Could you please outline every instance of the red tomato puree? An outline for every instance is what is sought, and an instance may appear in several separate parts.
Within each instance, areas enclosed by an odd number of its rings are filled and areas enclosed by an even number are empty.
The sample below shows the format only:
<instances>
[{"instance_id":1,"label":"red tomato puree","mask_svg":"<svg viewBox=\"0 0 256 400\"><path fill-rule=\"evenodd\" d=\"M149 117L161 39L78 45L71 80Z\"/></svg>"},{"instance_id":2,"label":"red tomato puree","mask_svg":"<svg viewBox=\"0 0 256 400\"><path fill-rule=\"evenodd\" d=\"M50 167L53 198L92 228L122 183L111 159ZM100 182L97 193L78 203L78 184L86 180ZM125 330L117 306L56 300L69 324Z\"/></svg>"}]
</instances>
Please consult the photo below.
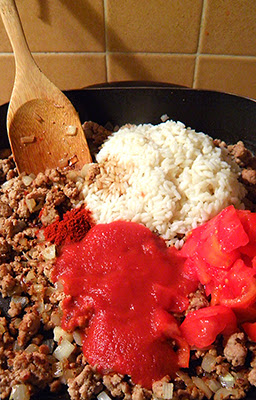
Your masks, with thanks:
<instances>
[{"instance_id":1,"label":"red tomato puree","mask_svg":"<svg viewBox=\"0 0 256 400\"><path fill-rule=\"evenodd\" d=\"M120 221L94 226L80 242L67 244L62 247L60 255L57 260L52 277L63 284L66 297L63 306L63 328L70 331L80 327L84 334L83 353L90 364L96 366L100 373L116 372L130 375L133 382L147 388L151 388L152 382L168 375L172 377L181 366L187 367L188 359L182 363L179 352L185 349L180 349L182 341L177 321L169 312L183 312L188 306L187 295L196 289L197 283L186 278L183 269L185 259L173 248L167 248L163 239L159 238L147 228L137 223ZM173 344L175 338L179 338L174 349Z\"/></svg>"}]
</instances>

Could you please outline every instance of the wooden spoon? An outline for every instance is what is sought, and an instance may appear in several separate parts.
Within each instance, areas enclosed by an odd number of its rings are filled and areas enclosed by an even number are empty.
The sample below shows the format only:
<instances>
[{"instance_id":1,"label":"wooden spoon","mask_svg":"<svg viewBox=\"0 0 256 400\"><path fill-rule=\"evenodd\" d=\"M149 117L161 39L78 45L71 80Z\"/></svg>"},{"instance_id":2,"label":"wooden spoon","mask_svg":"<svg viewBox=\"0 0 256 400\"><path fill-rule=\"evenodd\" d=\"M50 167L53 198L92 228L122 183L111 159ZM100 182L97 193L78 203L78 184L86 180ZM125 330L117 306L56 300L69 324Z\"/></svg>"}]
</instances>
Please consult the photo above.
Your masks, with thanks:
<instances>
[{"instance_id":1,"label":"wooden spoon","mask_svg":"<svg viewBox=\"0 0 256 400\"><path fill-rule=\"evenodd\" d=\"M0 0L0 12L13 49L16 67L16 72L14 86L10 101L7 118L7 130L12 151L19 173L23 172L36 174L48 168L64 167L72 164L76 169L80 168L85 164L91 162L91 158L87 142L77 113L73 106L63 93L41 72L34 60L28 47L16 5L14 0Z\"/></svg>"}]
</instances>

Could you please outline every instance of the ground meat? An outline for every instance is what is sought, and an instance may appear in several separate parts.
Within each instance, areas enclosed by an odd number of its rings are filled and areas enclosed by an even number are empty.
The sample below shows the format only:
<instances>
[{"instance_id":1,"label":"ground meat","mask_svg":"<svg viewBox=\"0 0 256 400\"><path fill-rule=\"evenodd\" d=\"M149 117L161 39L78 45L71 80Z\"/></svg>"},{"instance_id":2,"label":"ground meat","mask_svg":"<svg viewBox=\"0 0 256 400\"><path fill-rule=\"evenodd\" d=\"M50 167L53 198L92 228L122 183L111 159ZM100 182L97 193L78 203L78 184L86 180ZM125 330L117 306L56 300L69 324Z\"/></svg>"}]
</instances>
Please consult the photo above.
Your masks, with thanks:
<instances>
[{"instance_id":1,"label":"ground meat","mask_svg":"<svg viewBox=\"0 0 256 400\"><path fill-rule=\"evenodd\" d=\"M47 355L37 352L28 353L24 352L19 353L12 359L8 360L8 365L12 373L13 382L18 383L28 383L36 387L45 388L52 379L52 366Z\"/></svg>"},{"instance_id":2,"label":"ground meat","mask_svg":"<svg viewBox=\"0 0 256 400\"><path fill-rule=\"evenodd\" d=\"M1 201L0 202L0 216L3 217L7 218L7 217L11 216L12 212L12 211L11 207L7 204Z\"/></svg>"},{"instance_id":3,"label":"ground meat","mask_svg":"<svg viewBox=\"0 0 256 400\"><path fill-rule=\"evenodd\" d=\"M256 386L256 368L254 368L249 372L248 377L248 379L251 385Z\"/></svg>"},{"instance_id":4,"label":"ground meat","mask_svg":"<svg viewBox=\"0 0 256 400\"><path fill-rule=\"evenodd\" d=\"M98 164L92 164L88 169L85 179L87 183L88 182L89 185L94 182L94 181L96 177L100 172L100 168Z\"/></svg>"},{"instance_id":5,"label":"ground meat","mask_svg":"<svg viewBox=\"0 0 256 400\"><path fill-rule=\"evenodd\" d=\"M50 186L50 181L49 177L45 174L41 172L35 177L35 178L32 183L32 187L39 188L37 187L42 188L46 187L46 188Z\"/></svg>"},{"instance_id":6,"label":"ground meat","mask_svg":"<svg viewBox=\"0 0 256 400\"><path fill-rule=\"evenodd\" d=\"M78 197L79 193L79 191L74 182L70 182L66 184L63 189L63 192L66 197L71 199L76 198Z\"/></svg>"},{"instance_id":7,"label":"ground meat","mask_svg":"<svg viewBox=\"0 0 256 400\"><path fill-rule=\"evenodd\" d=\"M135 385L133 388L132 393L132 400L144 400L151 399L152 395L152 392L143 388L139 385Z\"/></svg>"},{"instance_id":8,"label":"ground meat","mask_svg":"<svg viewBox=\"0 0 256 400\"><path fill-rule=\"evenodd\" d=\"M232 156L236 163L240 166L241 170L241 180L247 190L247 194L244 200L245 205L247 209L251 209L252 211L256 211L256 158L251 151L247 149L242 141L240 141L236 144L227 146L228 145L224 142L217 139L214 142L216 146L227 149L229 154Z\"/></svg>"},{"instance_id":9,"label":"ground meat","mask_svg":"<svg viewBox=\"0 0 256 400\"><path fill-rule=\"evenodd\" d=\"M6 238L0 237L0 262L4 262L8 260L8 256L11 250L11 247L5 239Z\"/></svg>"},{"instance_id":10,"label":"ground meat","mask_svg":"<svg viewBox=\"0 0 256 400\"><path fill-rule=\"evenodd\" d=\"M17 384L25 384L30 392L34 393L49 386L50 390L55 392L61 389L62 382L66 382L71 400L89 400L103 390L113 397L128 400L146 400L163 397L163 382L169 382L168 378L153 383L153 392L132 383L129 377L118 374L108 374L101 376L94 368L87 364L80 347L74 343L75 349L69 359L60 362L54 357L53 353L58 344L52 340L52 329L61 325L61 310L59 306L65 296L60 286L51 283L51 273L53 261L45 259L43 252L50 244L41 242L41 229L62 216L66 211L80 203L80 194L81 178L75 170L64 171L53 169L39 174L29 182L24 176L18 176L12 156L5 160L0 160L0 183L7 182L0 189L0 292L3 297L13 297L7 312L3 312L0 318L0 398L5 399L10 396L12 387ZM216 362L211 375L217 381L222 374L242 372L244 380L240 377L236 382L239 389L238 396L242 396L248 389L247 374L250 385L255 385L256 377L255 366L252 361L250 371L242 369L248 352L248 360L256 352L251 343L246 351L245 338L242 333L231 336L227 342L223 353L222 343L218 342L209 350L195 351L191 359L195 363L194 374L203 379L206 375L201 366L204 355L208 352L216 357ZM255 159L249 151L245 149L241 142L232 147L227 147L225 143L216 141L216 145L227 148L242 169L241 177L248 190L248 201L255 201L256 196ZM190 383L186 384L182 379L174 379L174 400L202 399L204 395L188 376ZM113 128L104 128L89 121L83 126L92 150L96 152L105 139L112 133ZM197 291L189 296L189 312L210 305L202 286ZM92 163L87 172L86 180L91 183L100 172L100 166ZM15 296L26 298L25 305L15 301ZM182 313L179 320L185 319Z\"/></svg>"},{"instance_id":11,"label":"ground meat","mask_svg":"<svg viewBox=\"0 0 256 400\"><path fill-rule=\"evenodd\" d=\"M247 185L256 185L256 170L247 168L244 168L242 171L242 181Z\"/></svg>"},{"instance_id":12,"label":"ground meat","mask_svg":"<svg viewBox=\"0 0 256 400\"><path fill-rule=\"evenodd\" d=\"M92 398L94 394L99 393L102 388L101 378L100 374L96 373L95 369L88 365L86 365L80 374L76 378L68 380L68 392L72 400L88 400Z\"/></svg>"},{"instance_id":13,"label":"ground meat","mask_svg":"<svg viewBox=\"0 0 256 400\"><path fill-rule=\"evenodd\" d=\"M252 157L253 157L251 152L247 149L245 147L243 142L241 141L240 140L237 144L230 146L228 146L228 150L229 150L232 156L233 156L237 163L243 166L248 164L248 161L250 161Z\"/></svg>"},{"instance_id":14,"label":"ground meat","mask_svg":"<svg viewBox=\"0 0 256 400\"><path fill-rule=\"evenodd\" d=\"M0 368L0 398L3 399L8 398L11 392L11 380L10 373L4 369Z\"/></svg>"},{"instance_id":15,"label":"ground meat","mask_svg":"<svg viewBox=\"0 0 256 400\"><path fill-rule=\"evenodd\" d=\"M17 173L15 165L12 156L7 157L9 158L4 159L0 159L0 184L4 183L5 181L10 179Z\"/></svg>"},{"instance_id":16,"label":"ground meat","mask_svg":"<svg viewBox=\"0 0 256 400\"><path fill-rule=\"evenodd\" d=\"M198 289L195 293L191 293L189 296L189 306L187 310L187 312L193 311L201 308L209 306L209 302L206 295L204 288L201 284Z\"/></svg>"},{"instance_id":17,"label":"ground meat","mask_svg":"<svg viewBox=\"0 0 256 400\"><path fill-rule=\"evenodd\" d=\"M52 223L56 221L59 217L59 213L58 212L55 208L54 206L44 206L44 207L41 211L40 215L40 219L43 225L43 226L47 226Z\"/></svg>"},{"instance_id":18,"label":"ground meat","mask_svg":"<svg viewBox=\"0 0 256 400\"><path fill-rule=\"evenodd\" d=\"M3 276L3 277L0 282L0 286L1 292L3 297L10 296L14 293L17 282L15 278L10 274L8 273L7 275Z\"/></svg>"},{"instance_id":19,"label":"ground meat","mask_svg":"<svg viewBox=\"0 0 256 400\"><path fill-rule=\"evenodd\" d=\"M106 139L112 134L113 130L112 126L111 129L107 129L94 122L90 121L86 121L82 126L85 133L88 144L90 148L91 154L94 155L98 152L99 148Z\"/></svg>"},{"instance_id":20,"label":"ground meat","mask_svg":"<svg viewBox=\"0 0 256 400\"><path fill-rule=\"evenodd\" d=\"M8 309L8 314L12 317L14 317L20 314L21 313L23 306L22 308L22 304L21 302L17 302L11 301L10 304L9 311Z\"/></svg>"},{"instance_id":21,"label":"ground meat","mask_svg":"<svg viewBox=\"0 0 256 400\"><path fill-rule=\"evenodd\" d=\"M240 332L241 333L236 333L230 336L224 349L224 354L228 361L235 367L244 365L247 354L247 349L245 345L245 337L244 333Z\"/></svg>"},{"instance_id":22,"label":"ground meat","mask_svg":"<svg viewBox=\"0 0 256 400\"><path fill-rule=\"evenodd\" d=\"M27 312L24 316L19 326L18 342L19 346L23 346L28 343L33 336L37 333L40 327L40 316L38 311L37 310L36 306L35 306Z\"/></svg>"},{"instance_id":23,"label":"ground meat","mask_svg":"<svg viewBox=\"0 0 256 400\"><path fill-rule=\"evenodd\" d=\"M131 399L131 389L128 383L124 381L124 377L121 375L117 374L109 375L111 374L103 376L103 383L105 387L106 387L113 397L121 397L125 399Z\"/></svg>"}]
</instances>

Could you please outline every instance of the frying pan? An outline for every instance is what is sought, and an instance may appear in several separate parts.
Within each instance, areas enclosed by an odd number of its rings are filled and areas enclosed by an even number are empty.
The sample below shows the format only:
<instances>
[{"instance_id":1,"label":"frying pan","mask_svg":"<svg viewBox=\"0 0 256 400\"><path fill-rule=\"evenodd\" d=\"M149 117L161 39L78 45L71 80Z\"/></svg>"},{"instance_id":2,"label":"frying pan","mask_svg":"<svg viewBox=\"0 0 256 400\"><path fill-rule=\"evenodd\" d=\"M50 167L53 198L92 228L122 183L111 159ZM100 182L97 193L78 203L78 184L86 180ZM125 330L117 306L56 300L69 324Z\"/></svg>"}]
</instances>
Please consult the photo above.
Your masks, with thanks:
<instances>
[{"instance_id":1,"label":"frying pan","mask_svg":"<svg viewBox=\"0 0 256 400\"><path fill-rule=\"evenodd\" d=\"M73 90L65 92L78 112L82 122L89 120L94 121L102 125L109 123L120 126L126 123L148 123L157 124L161 122L161 116L166 113L170 119L183 122L186 126L208 134L214 138L219 138L229 144L242 140L247 148L256 153L256 101L251 99L230 94L213 91L192 89L174 86L168 84L148 83L121 82L117 83L90 87L81 90ZM0 106L0 149L9 147L6 129L6 117L8 104ZM36 396L36 400L65 400L69 398L66 393L55 395L46 392ZM5 313L8 308L8 301L0 299L0 307ZM256 389L247 395L247 400L256 400Z\"/></svg>"}]
</instances>

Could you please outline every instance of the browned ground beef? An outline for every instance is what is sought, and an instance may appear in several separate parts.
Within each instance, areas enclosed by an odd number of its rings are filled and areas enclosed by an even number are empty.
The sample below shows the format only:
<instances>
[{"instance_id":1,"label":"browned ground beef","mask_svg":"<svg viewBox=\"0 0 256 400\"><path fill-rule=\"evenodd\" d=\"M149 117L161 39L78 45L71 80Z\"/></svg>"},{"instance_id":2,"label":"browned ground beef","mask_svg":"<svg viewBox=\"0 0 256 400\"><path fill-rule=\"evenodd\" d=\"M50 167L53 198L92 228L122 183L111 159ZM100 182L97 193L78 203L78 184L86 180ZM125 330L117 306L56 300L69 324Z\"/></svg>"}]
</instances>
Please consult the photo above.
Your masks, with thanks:
<instances>
[{"instance_id":1,"label":"browned ground beef","mask_svg":"<svg viewBox=\"0 0 256 400\"><path fill-rule=\"evenodd\" d=\"M39 229L50 224L79 202L79 191L69 171L49 170L34 177L18 176L11 156L0 161L0 181L2 185L0 191L0 292L2 297L10 300L7 313L0 314L0 399L8 398L16 385L25 385L31 395L46 388L53 392L59 391L65 384L71 400L89 400L103 390L111 397L121 399L144 400L154 398L164 398L166 387L173 389L173 399L202 399L206 396L202 383L211 387L221 388L221 380L228 374L234 377L234 384L230 393L233 399L243 398L250 385L256 385L256 344L251 342L242 332L233 335L223 344L220 339L216 344L206 351L192 351L192 367L189 376L187 371L181 371L171 385L169 377L165 377L160 381L154 383L151 391L133 384L129 377L118 374L110 374L102 376L86 362L81 350L81 344L71 340L74 346L74 350L69 358L61 362L54 357L53 352L62 339L58 343L52 339L52 329L60 325L61 313L59 305L64 296L59 285L54 286L50 279L50 273L54 258L45 257L52 245L40 240ZM254 210L256 205L256 160L240 141L237 145L227 148L242 169L242 180L248 190L247 205ZM110 134L109 130L101 127L97 124L90 122L83 125L88 137L96 151L104 139ZM209 300L205 294L204 289L200 286L197 291L189 296L190 304L188 311L195 310L209 305ZM212 360L211 372L205 371L200 364L210 356ZM88 170L87 180L91 179L97 171L97 165ZM226 146L223 142L215 141L218 146ZM199 383L194 377L202 379ZM185 316L179 315L180 320Z\"/></svg>"}]
</instances>

